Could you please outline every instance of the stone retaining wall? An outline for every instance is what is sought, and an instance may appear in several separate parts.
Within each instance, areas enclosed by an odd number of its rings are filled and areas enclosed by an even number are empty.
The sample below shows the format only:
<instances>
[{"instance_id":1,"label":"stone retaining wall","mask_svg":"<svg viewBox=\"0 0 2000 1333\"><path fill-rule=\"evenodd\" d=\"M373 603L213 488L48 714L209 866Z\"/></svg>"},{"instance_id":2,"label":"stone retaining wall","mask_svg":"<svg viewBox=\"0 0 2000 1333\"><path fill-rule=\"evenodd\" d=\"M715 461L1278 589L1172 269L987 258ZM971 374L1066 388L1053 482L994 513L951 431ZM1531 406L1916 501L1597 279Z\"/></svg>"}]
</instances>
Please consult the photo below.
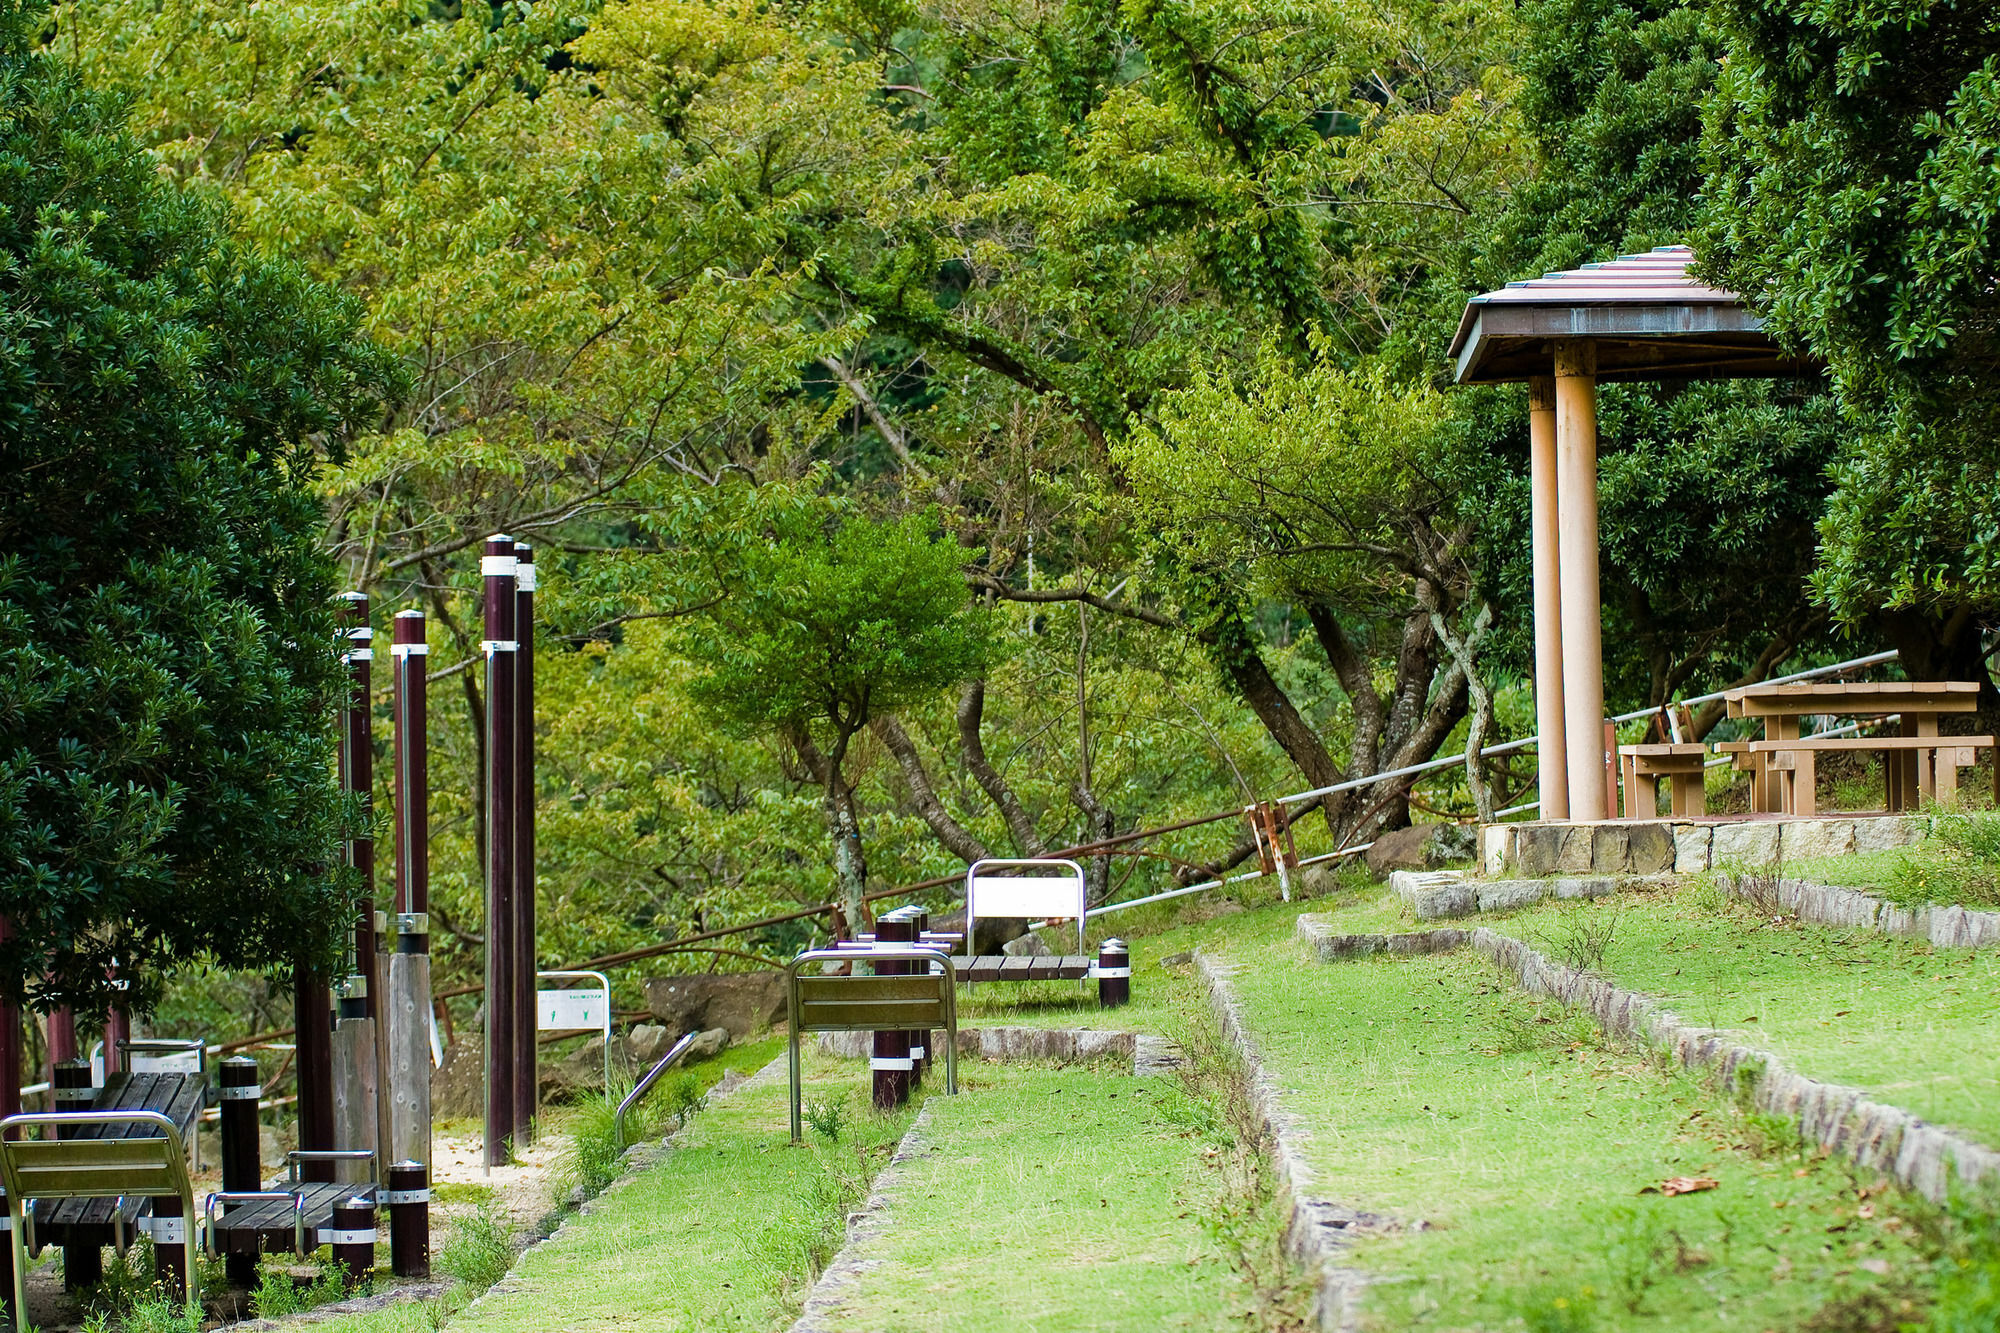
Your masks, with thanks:
<instances>
[{"instance_id":1,"label":"stone retaining wall","mask_svg":"<svg viewBox=\"0 0 2000 1333\"><path fill-rule=\"evenodd\" d=\"M1756 870L1808 858L1882 850L1906 845L1925 836L1929 826L1922 817L1899 816L1764 818L1713 821L1629 820L1591 822L1491 824L1480 827L1480 872L1490 879L1695 873L1734 866Z\"/></svg>"},{"instance_id":2,"label":"stone retaining wall","mask_svg":"<svg viewBox=\"0 0 2000 1333\"><path fill-rule=\"evenodd\" d=\"M1141 1035L1130 1031L1012 1027L962 1028L958 1033L958 1051L962 1057L993 1061L1045 1060L1062 1064L1099 1059L1111 1059L1137 1064L1141 1055ZM867 1058L872 1050L871 1032L818 1033L818 1046L821 1053L837 1058L854 1059Z\"/></svg>"},{"instance_id":3,"label":"stone retaining wall","mask_svg":"<svg viewBox=\"0 0 2000 1333\"><path fill-rule=\"evenodd\" d=\"M1546 898L1572 899L1601 897L1622 892L1638 892L1668 887L1675 881L1672 875L1555 877L1539 879L1472 879L1457 871L1393 872L1388 885L1418 920L1462 917L1476 913L1524 907Z\"/></svg>"}]
</instances>

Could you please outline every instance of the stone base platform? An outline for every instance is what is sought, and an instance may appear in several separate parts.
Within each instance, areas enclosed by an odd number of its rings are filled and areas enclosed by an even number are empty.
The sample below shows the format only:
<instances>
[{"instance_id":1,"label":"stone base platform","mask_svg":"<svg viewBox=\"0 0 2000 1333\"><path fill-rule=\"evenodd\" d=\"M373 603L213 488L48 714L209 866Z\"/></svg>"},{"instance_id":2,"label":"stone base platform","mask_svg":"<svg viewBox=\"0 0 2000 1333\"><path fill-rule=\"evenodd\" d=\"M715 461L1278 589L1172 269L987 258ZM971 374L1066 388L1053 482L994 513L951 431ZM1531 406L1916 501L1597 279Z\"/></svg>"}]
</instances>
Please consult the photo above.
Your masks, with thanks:
<instances>
[{"instance_id":1,"label":"stone base platform","mask_svg":"<svg viewBox=\"0 0 2000 1333\"><path fill-rule=\"evenodd\" d=\"M1478 833L1479 875L1489 879L1587 875L1610 876L1699 873L1714 868L1769 869L1808 858L1883 850L1906 845L1924 836L1928 822L1920 815L1836 815L1801 817L1760 815L1689 820L1544 821L1482 825Z\"/></svg>"}]
</instances>

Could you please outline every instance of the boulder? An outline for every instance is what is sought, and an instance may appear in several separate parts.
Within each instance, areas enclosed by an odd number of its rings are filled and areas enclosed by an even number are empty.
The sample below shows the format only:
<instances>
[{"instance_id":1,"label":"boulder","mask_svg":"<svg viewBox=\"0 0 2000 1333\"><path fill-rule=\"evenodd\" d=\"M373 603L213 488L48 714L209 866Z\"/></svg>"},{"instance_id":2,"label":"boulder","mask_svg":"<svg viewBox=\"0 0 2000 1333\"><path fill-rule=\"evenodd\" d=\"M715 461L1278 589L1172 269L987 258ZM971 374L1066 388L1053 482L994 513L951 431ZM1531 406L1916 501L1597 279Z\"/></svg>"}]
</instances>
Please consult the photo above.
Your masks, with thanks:
<instances>
[{"instance_id":1,"label":"boulder","mask_svg":"<svg viewBox=\"0 0 2000 1333\"><path fill-rule=\"evenodd\" d=\"M1404 828L1386 831L1377 835L1372 844L1363 855L1368 868L1380 878L1394 871L1413 871L1426 869L1429 865L1425 852L1430 830L1420 825L1412 825Z\"/></svg>"},{"instance_id":2,"label":"boulder","mask_svg":"<svg viewBox=\"0 0 2000 1333\"><path fill-rule=\"evenodd\" d=\"M1032 931L1002 944L1002 954L1013 957L1053 957L1058 952L1037 932Z\"/></svg>"},{"instance_id":3,"label":"boulder","mask_svg":"<svg viewBox=\"0 0 2000 1333\"><path fill-rule=\"evenodd\" d=\"M722 1027L734 1039L741 1040L785 1019L786 997L783 973L773 971L750 973L708 974L649 978L643 983L649 1013L674 1035Z\"/></svg>"},{"instance_id":4,"label":"boulder","mask_svg":"<svg viewBox=\"0 0 2000 1333\"><path fill-rule=\"evenodd\" d=\"M988 956L1002 952L1005 944L1027 933L1027 924L1025 920L1011 918L981 918L977 924L976 937L969 953ZM964 933L965 913L962 908L952 912L932 916L930 929L937 932ZM956 952L967 953L961 944Z\"/></svg>"},{"instance_id":5,"label":"boulder","mask_svg":"<svg viewBox=\"0 0 2000 1333\"><path fill-rule=\"evenodd\" d=\"M730 1044L730 1034L725 1028L717 1027L701 1031L694 1039L683 1058L684 1064L711 1058L720 1054Z\"/></svg>"},{"instance_id":6,"label":"boulder","mask_svg":"<svg viewBox=\"0 0 2000 1333\"><path fill-rule=\"evenodd\" d=\"M484 1115L485 1097L484 1053L483 1033L478 1029L466 1024L457 1032L457 1038L445 1051L442 1063L433 1073L431 1083L431 1107L434 1121L458 1119L478 1119Z\"/></svg>"},{"instance_id":7,"label":"boulder","mask_svg":"<svg viewBox=\"0 0 2000 1333\"><path fill-rule=\"evenodd\" d=\"M1433 869L1478 860L1478 827L1470 824L1440 823L1426 826L1429 835L1424 846L1425 864Z\"/></svg>"}]
</instances>

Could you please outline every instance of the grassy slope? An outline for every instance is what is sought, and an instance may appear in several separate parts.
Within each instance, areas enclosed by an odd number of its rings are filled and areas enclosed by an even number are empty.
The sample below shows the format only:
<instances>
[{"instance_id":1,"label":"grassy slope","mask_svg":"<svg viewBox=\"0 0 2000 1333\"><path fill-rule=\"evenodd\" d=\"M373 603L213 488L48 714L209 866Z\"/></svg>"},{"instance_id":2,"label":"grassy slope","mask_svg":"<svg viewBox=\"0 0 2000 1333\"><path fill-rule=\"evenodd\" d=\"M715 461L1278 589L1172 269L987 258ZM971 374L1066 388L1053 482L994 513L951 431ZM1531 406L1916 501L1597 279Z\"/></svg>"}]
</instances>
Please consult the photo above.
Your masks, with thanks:
<instances>
[{"instance_id":1,"label":"grassy slope","mask_svg":"<svg viewBox=\"0 0 2000 1333\"><path fill-rule=\"evenodd\" d=\"M1919 1268L1886 1204L1871 1221L1860 1221L1855 1183L1835 1164L1759 1156L1742 1147L1745 1127L1707 1091L1631 1052L1602 1047L1589 1025L1506 991L1476 954L1319 965L1294 946L1256 948L1230 942L1225 955L1252 966L1237 981L1250 1020L1291 1102L1312 1123L1311 1157L1329 1193L1344 1202L1430 1225L1357 1246L1357 1263L1400 1280L1371 1291L1370 1314L1379 1328L1499 1328L1518 1312L1534 1327L1629 1327L1685 1330L1789 1327L1827 1302L1883 1280L1857 1265L1868 1259L1897 1272ZM1713 1176L1720 1189L1672 1198L1638 1193L1669 1176Z\"/></svg>"},{"instance_id":2,"label":"grassy slope","mask_svg":"<svg viewBox=\"0 0 2000 1333\"><path fill-rule=\"evenodd\" d=\"M1683 1018L1703 1025L1735 1029L1813 1077L1859 1086L1931 1120L1958 1125L1990 1143L2000 1143L2000 956L1939 948L1918 940L1760 920L1743 906L1694 887L1681 892L1604 900L1585 909L1595 914L1615 914L1616 926L1602 969L1624 984L1670 1001ZM1576 910L1543 906L1490 925L1561 946Z\"/></svg>"},{"instance_id":3,"label":"grassy slope","mask_svg":"<svg viewBox=\"0 0 2000 1333\"><path fill-rule=\"evenodd\" d=\"M1186 1102L1172 1078L1136 1079L1111 1069L1007 1067L973 1063L964 1066L965 1096L929 1100L931 1154L910 1162L907 1186L893 1206L890 1229L867 1256L887 1261L863 1275L857 1302L833 1326L884 1333L920 1330L959 1333L992 1330L1239 1329L1246 1302L1242 1283L1210 1236L1189 1218L1204 1207L1208 1182L1189 1132Z\"/></svg>"},{"instance_id":4,"label":"grassy slope","mask_svg":"<svg viewBox=\"0 0 2000 1333\"><path fill-rule=\"evenodd\" d=\"M781 1080L739 1091L697 1116L681 1150L595 1203L591 1215L524 1257L509 1280L512 1292L489 1296L480 1306L453 1319L447 1327L485 1333L575 1333L640 1325L652 1330L767 1329L782 1326L798 1293L785 1279L804 1244L827 1217L838 1219L840 1206L827 1207L827 1181L846 1176L851 1196L862 1153L877 1170L908 1121L907 1113L880 1119L864 1112L839 1147L790 1146L786 1084ZM854 1069L812 1060L807 1098L860 1087Z\"/></svg>"}]
</instances>

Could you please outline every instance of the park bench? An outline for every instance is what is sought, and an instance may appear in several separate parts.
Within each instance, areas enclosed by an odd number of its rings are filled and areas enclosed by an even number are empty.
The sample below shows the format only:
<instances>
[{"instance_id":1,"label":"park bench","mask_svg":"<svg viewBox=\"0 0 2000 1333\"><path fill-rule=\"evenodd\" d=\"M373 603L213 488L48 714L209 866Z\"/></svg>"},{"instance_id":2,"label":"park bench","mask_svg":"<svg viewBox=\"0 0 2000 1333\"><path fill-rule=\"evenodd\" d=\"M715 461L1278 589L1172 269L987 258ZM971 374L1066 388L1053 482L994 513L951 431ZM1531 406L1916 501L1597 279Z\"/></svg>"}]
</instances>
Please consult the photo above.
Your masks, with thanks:
<instances>
[{"instance_id":1,"label":"park bench","mask_svg":"<svg viewBox=\"0 0 2000 1333\"><path fill-rule=\"evenodd\" d=\"M1937 728L1940 716L1975 712L1979 687L1976 682L1900 682L1800 683L1729 690L1724 697L1730 716L1763 721L1764 739L1732 742L1716 747L1751 774L1753 810L1806 815L1817 813L1815 789L1817 757L1824 753L1859 751L1883 754L1886 809L1893 813L1914 808L1924 799L1950 804L1958 788L1958 769L1974 762L1977 750L1995 746L1991 736L1941 736ZM1900 734L1875 736L1801 736L1800 720L1817 714L1866 719L1898 717ZM1996 793L2000 793L2000 767L1996 767Z\"/></svg>"},{"instance_id":2,"label":"park bench","mask_svg":"<svg viewBox=\"0 0 2000 1333\"><path fill-rule=\"evenodd\" d=\"M75 1112L81 1106L92 1112L127 1116L125 1120L103 1120L62 1129L63 1134L85 1140L152 1136L148 1122L128 1118L146 1112L166 1118L186 1145L197 1144L195 1127L206 1100L206 1047L199 1039L122 1040L118 1047L132 1067L106 1075L96 1089L62 1087L87 1077L80 1061L59 1073L56 1095L64 1112ZM153 1199L136 1191L126 1196L47 1196L33 1207L38 1242L63 1247L65 1284L73 1291L102 1280L102 1249L109 1245L122 1254L134 1236L149 1232Z\"/></svg>"},{"instance_id":3,"label":"park bench","mask_svg":"<svg viewBox=\"0 0 2000 1333\"><path fill-rule=\"evenodd\" d=\"M944 1031L948 1093L955 1094L957 1031L955 966L952 958L939 950L879 943L864 953L831 949L804 951L787 966L788 1050L790 1080L790 1124L793 1143L802 1141L802 1100L801 1037L806 1032L846 1032L888 1030ZM899 974L859 972L863 964L909 969ZM810 970L829 963L849 967L847 975Z\"/></svg>"},{"instance_id":4,"label":"park bench","mask_svg":"<svg viewBox=\"0 0 2000 1333\"><path fill-rule=\"evenodd\" d=\"M1072 860L1042 859L984 859L974 862L967 870L965 941L970 951L978 918L1047 921L1075 920L1079 954L1055 956L969 955L955 958L958 979L964 983L1086 979L1092 975L1093 961L1084 951L1087 908L1085 877L1081 866ZM998 874L1003 870L1025 871L1019 874Z\"/></svg>"},{"instance_id":5,"label":"park bench","mask_svg":"<svg viewBox=\"0 0 2000 1333\"><path fill-rule=\"evenodd\" d=\"M1664 777L1670 785L1670 811L1675 818L1697 818L1705 814L1704 766L1707 749L1700 743L1682 742L1628 745L1618 747L1627 820L1657 818L1657 782Z\"/></svg>"},{"instance_id":6,"label":"park bench","mask_svg":"<svg viewBox=\"0 0 2000 1333\"><path fill-rule=\"evenodd\" d=\"M278 1189L208 1194L205 1205L210 1253L252 1257L263 1253L288 1252L306 1256L328 1241L325 1233L334 1227L334 1210L356 1197L374 1198L380 1171L373 1149L296 1150L286 1153L286 1179ZM299 1167L306 1162L369 1162L368 1179L362 1182L303 1181ZM218 1204L224 1209L223 1216L214 1215Z\"/></svg>"},{"instance_id":7,"label":"park bench","mask_svg":"<svg viewBox=\"0 0 2000 1333\"><path fill-rule=\"evenodd\" d=\"M37 1206L51 1202L104 1202L114 1206L113 1218L121 1218L128 1199L150 1204L155 1257L177 1275L193 1308L200 1309L199 1265L189 1261L189 1229L195 1225L192 1184L181 1130L170 1117L152 1110L33 1113L0 1120L0 1181L6 1189L13 1248L13 1298L18 1324L25 1322L25 1289L30 1259L45 1243L35 1222ZM27 1130L53 1131L58 1137L28 1138Z\"/></svg>"}]
</instances>

